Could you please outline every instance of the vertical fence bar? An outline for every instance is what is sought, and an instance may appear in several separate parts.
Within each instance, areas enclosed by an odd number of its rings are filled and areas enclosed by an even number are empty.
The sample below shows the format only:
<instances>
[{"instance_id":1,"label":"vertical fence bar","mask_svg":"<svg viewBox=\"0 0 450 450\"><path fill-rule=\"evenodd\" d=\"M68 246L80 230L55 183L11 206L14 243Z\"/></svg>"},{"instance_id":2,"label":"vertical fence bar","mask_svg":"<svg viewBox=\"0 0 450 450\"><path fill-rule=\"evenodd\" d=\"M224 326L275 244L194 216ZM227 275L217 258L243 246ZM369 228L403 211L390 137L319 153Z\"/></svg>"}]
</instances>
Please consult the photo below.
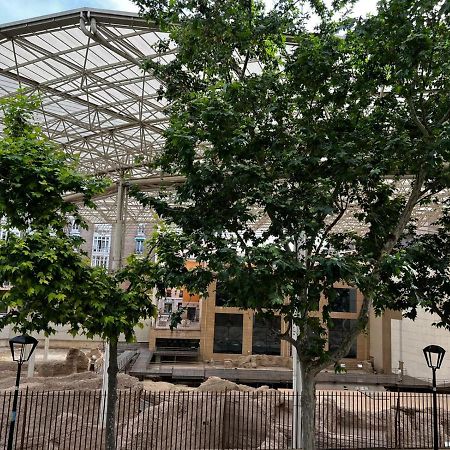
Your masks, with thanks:
<instances>
[{"instance_id":1,"label":"vertical fence bar","mask_svg":"<svg viewBox=\"0 0 450 450\"><path fill-rule=\"evenodd\" d=\"M45 441L47 441L47 448L49 443L50 438L49 433L47 426L47 419L49 416L48 412L49 410L49 403L51 395L51 393L47 392L45 396L46 397L45 402L44 419L43 440L43 448L44 446Z\"/></svg>"},{"instance_id":2,"label":"vertical fence bar","mask_svg":"<svg viewBox=\"0 0 450 450\"><path fill-rule=\"evenodd\" d=\"M155 423L155 415L158 409L157 405L156 392L148 392L149 408L147 414L147 428L151 422L150 441L149 447L153 448L157 448L152 445L155 440L156 443L156 435L157 423ZM147 441L148 430L145 438Z\"/></svg>"},{"instance_id":3,"label":"vertical fence bar","mask_svg":"<svg viewBox=\"0 0 450 450\"><path fill-rule=\"evenodd\" d=\"M120 440L117 432L117 447L125 449L179 450L232 448L237 449L257 449L266 440L274 450L291 446L291 439L286 437L292 431L294 412L293 408L300 403L297 393L241 391L215 392L166 392L150 393L134 391L119 391L117 420L122 432ZM432 448L431 419L431 393L403 393L398 390L396 392L322 391L317 392L316 447L325 449L400 448ZM61 448L91 450L102 449L103 430L99 429L99 399L97 391L70 391L36 392L22 390L19 394L19 421L15 432L16 448L43 449L56 445ZM439 445L443 446L447 431L445 427L449 420L449 395L438 394ZM0 447L6 442L8 417L12 393L0 393Z\"/></svg>"},{"instance_id":4,"label":"vertical fence bar","mask_svg":"<svg viewBox=\"0 0 450 450\"><path fill-rule=\"evenodd\" d=\"M59 422L59 430L55 429L55 431L54 436L56 440L56 435L58 431L58 446L61 446L62 431L64 414L65 412L65 392L64 390L60 392L61 398L61 402L59 398L58 399L56 409L55 419L60 418ZM67 424L68 419L66 414L66 418L65 422L67 426ZM55 425L58 424L58 420L55 420Z\"/></svg>"},{"instance_id":5,"label":"vertical fence bar","mask_svg":"<svg viewBox=\"0 0 450 450\"><path fill-rule=\"evenodd\" d=\"M161 447L159 446L160 438L159 433L161 432L161 428L159 425L159 414L161 406L161 392L158 392L157 412L156 425L155 432L156 430L155 436L156 448L158 449Z\"/></svg>"},{"instance_id":6,"label":"vertical fence bar","mask_svg":"<svg viewBox=\"0 0 450 450\"><path fill-rule=\"evenodd\" d=\"M21 440L21 449L23 449L24 445L28 446L27 445L30 436L29 436L31 425L30 420L27 420L28 416L32 417L31 411L33 407L32 398L30 394L29 388L27 386L25 396L25 403L23 413L23 420Z\"/></svg>"}]
</instances>

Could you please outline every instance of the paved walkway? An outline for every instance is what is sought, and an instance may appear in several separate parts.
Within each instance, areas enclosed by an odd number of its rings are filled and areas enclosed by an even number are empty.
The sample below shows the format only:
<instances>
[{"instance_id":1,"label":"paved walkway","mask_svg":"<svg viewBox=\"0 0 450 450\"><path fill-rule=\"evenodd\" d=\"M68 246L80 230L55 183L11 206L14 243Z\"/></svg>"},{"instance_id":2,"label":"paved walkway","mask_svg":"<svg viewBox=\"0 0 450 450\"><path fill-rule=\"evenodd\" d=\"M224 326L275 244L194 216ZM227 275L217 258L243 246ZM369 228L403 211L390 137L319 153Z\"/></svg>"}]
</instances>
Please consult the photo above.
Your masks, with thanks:
<instances>
[{"instance_id":1,"label":"paved walkway","mask_svg":"<svg viewBox=\"0 0 450 450\"><path fill-rule=\"evenodd\" d=\"M150 363L153 353L148 350L142 350L129 372L130 374L139 378L164 378L183 382L196 381L202 381L211 376L215 376L240 383L277 384L289 384L292 380L292 370L280 367L240 368L226 368L220 365L213 365L201 363ZM417 387L425 387L429 386L428 382L408 376L404 376L402 381L399 381L397 375L391 375L373 374L361 372L351 372L339 374L330 371L320 373L317 377L318 384L331 386L338 385L389 386L394 387L398 386L402 389Z\"/></svg>"}]
</instances>

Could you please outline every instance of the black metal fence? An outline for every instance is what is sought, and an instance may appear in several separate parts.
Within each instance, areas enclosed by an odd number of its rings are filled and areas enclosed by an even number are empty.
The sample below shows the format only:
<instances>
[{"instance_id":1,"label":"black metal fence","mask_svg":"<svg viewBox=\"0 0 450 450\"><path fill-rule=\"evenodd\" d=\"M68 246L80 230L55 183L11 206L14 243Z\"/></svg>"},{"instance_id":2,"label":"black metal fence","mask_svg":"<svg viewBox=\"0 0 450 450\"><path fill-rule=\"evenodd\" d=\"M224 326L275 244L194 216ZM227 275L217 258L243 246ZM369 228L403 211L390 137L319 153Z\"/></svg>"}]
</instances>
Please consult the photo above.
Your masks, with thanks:
<instances>
[{"instance_id":1,"label":"black metal fence","mask_svg":"<svg viewBox=\"0 0 450 450\"><path fill-rule=\"evenodd\" d=\"M117 434L117 448L124 450L255 449L292 449L292 433L293 413L300 399L290 392L265 391L235 392L166 392L120 391L118 395ZM432 448L432 394L346 391L322 391L317 393L316 420L316 446L321 449L415 448ZM101 395L99 391L70 391L36 392L20 391L17 424L15 431L15 449L93 450L102 448L105 436L100 417ZM438 394L438 407L440 447L449 447L450 436L449 395ZM0 393L0 448L6 448L9 416L14 392Z\"/></svg>"}]
</instances>

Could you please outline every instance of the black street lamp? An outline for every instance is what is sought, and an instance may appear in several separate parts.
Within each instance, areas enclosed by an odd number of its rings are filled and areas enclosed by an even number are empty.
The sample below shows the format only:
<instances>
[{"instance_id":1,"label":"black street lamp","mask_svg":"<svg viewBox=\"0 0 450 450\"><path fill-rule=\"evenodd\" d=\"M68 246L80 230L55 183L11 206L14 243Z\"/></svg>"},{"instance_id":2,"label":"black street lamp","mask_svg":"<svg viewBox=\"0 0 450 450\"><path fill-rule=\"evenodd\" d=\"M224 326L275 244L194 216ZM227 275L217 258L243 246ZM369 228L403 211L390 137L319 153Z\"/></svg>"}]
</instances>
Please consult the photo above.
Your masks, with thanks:
<instances>
[{"instance_id":1,"label":"black street lamp","mask_svg":"<svg viewBox=\"0 0 450 450\"><path fill-rule=\"evenodd\" d=\"M15 388L12 409L10 419L10 423L7 450L13 450L14 430L16 421L18 396L20 379L22 364L28 361L36 347L38 342L35 338L27 335L21 335L10 339L9 343L13 360L18 363Z\"/></svg>"},{"instance_id":2,"label":"black street lamp","mask_svg":"<svg viewBox=\"0 0 450 450\"><path fill-rule=\"evenodd\" d=\"M445 354L445 350L441 347L436 345L429 345L423 349L423 351L428 367L432 369L433 408L433 449L438 450L438 431L437 408L437 400L436 377L436 370L440 368Z\"/></svg>"}]
</instances>

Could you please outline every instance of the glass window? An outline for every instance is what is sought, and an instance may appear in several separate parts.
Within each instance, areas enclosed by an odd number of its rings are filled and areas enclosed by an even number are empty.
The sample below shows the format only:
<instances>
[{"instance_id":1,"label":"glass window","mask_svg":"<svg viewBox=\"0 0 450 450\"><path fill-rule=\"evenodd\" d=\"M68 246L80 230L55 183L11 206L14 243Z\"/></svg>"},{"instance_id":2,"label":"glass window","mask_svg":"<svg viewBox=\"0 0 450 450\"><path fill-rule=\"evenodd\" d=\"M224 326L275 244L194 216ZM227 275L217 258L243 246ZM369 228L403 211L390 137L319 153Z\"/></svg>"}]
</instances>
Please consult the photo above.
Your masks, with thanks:
<instances>
[{"instance_id":1,"label":"glass window","mask_svg":"<svg viewBox=\"0 0 450 450\"><path fill-rule=\"evenodd\" d=\"M330 350L334 350L340 347L344 338L348 332L352 330L356 325L356 320L348 319L332 319L333 327L328 329L328 341ZM348 358L357 358L357 350L356 339L355 339L348 353L345 357Z\"/></svg>"},{"instance_id":2,"label":"glass window","mask_svg":"<svg viewBox=\"0 0 450 450\"><path fill-rule=\"evenodd\" d=\"M107 224L97 224L94 231L92 245L92 252L95 253L109 254L110 250L110 244L111 238L112 226Z\"/></svg>"},{"instance_id":3,"label":"glass window","mask_svg":"<svg viewBox=\"0 0 450 450\"><path fill-rule=\"evenodd\" d=\"M256 354L277 355L281 355L281 341L278 333L280 332L281 326L281 318L279 317L264 318L257 314L254 316L253 327L252 353Z\"/></svg>"},{"instance_id":4,"label":"glass window","mask_svg":"<svg viewBox=\"0 0 450 450\"><path fill-rule=\"evenodd\" d=\"M6 314L7 312L7 307L5 305L1 305L0 303L0 317ZM0 300L1 298L5 293L5 291L0 291Z\"/></svg>"},{"instance_id":5,"label":"glass window","mask_svg":"<svg viewBox=\"0 0 450 450\"><path fill-rule=\"evenodd\" d=\"M75 218L71 217L69 221L68 234L72 236L80 236L81 232L81 228L79 224L77 222L76 224Z\"/></svg>"},{"instance_id":6,"label":"glass window","mask_svg":"<svg viewBox=\"0 0 450 450\"><path fill-rule=\"evenodd\" d=\"M330 301L331 311L336 312L343 312L356 313L357 309L356 300L356 289L352 288L336 288L336 297Z\"/></svg>"},{"instance_id":7,"label":"glass window","mask_svg":"<svg viewBox=\"0 0 450 450\"><path fill-rule=\"evenodd\" d=\"M143 223L139 224L138 225L136 231L136 235L139 236L144 236L145 234L145 224L141 224Z\"/></svg>"},{"instance_id":8,"label":"glass window","mask_svg":"<svg viewBox=\"0 0 450 450\"><path fill-rule=\"evenodd\" d=\"M135 254L143 254L144 250L144 240L140 238L136 238L135 241Z\"/></svg>"},{"instance_id":9,"label":"glass window","mask_svg":"<svg viewBox=\"0 0 450 450\"><path fill-rule=\"evenodd\" d=\"M95 252L100 253L104 253L109 252L110 240L110 236L98 235L94 235L93 240L93 246L92 251Z\"/></svg>"},{"instance_id":10,"label":"glass window","mask_svg":"<svg viewBox=\"0 0 450 450\"><path fill-rule=\"evenodd\" d=\"M106 269L108 268L109 264L109 255L99 255L93 254L91 260L91 266L94 267L102 267Z\"/></svg>"},{"instance_id":11,"label":"glass window","mask_svg":"<svg viewBox=\"0 0 450 450\"><path fill-rule=\"evenodd\" d=\"M242 354L243 323L243 318L242 314L224 314L216 313L215 315L214 336L214 352L218 353Z\"/></svg>"},{"instance_id":12,"label":"glass window","mask_svg":"<svg viewBox=\"0 0 450 450\"><path fill-rule=\"evenodd\" d=\"M229 302L229 297L224 291L221 285L221 282L217 281L216 286L216 290L215 292L216 296L215 305L223 307L224 306L229 306L230 300Z\"/></svg>"},{"instance_id":13,"label":"glass window","mask_svg":"<svg viewBox=\"0 0 450 450\"><path fill-rule=\"evenodd\" d=\"M193 307L188 307L187 310L187 319L191 321L196 321L197 319L197 308Z\"/></svg>"}]
</instances>

